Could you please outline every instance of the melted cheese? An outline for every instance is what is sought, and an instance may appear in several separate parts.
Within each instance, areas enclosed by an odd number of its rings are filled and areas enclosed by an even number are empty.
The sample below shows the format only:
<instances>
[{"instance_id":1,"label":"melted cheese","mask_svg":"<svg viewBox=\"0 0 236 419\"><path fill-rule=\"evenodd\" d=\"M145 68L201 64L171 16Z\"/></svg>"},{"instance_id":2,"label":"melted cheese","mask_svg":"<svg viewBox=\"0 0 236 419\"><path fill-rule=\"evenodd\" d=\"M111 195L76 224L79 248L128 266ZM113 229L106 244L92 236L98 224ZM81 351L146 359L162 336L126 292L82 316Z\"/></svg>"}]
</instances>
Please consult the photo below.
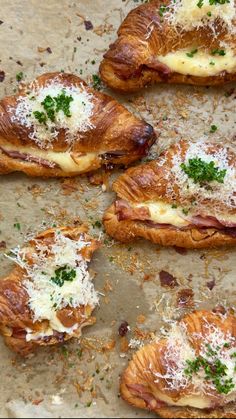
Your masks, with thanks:
<instances>
[{"instance_id":1,"label":"melted cheese","mask_svg":"<svg viewBox=\"0 0 236 419\"><path fill-rule=\"evenodd\" d=\"M17 149L10 146L4 146L5 151L17 151L21 153L29 154L35 157L44 159L50 162L56 163L63 171L70 173L74 172L77 173L83 172L91 169L94 164L97 167L99 167L99 163L98 161L99 157L98 153L86 153L86 154L76 158L76 163L71 156L71 154L69 151L65 152L57 152L49 150L43 150L37 149L30 147L17 147Z\"/></svg>"},{"instance_id":2,"label":"melted cheese","mask_svg":"<svg viewBox=\"0 0 236 419\"><path fill-rule=\"evenodd\" d=\"M190 75L200 77L206 77L215 76L219 74L224 71L231 73L236 72L236 57L234 53L231 49L225 49L226 55L222 56L216 55L212 55L208 52L203 51L199 50L196 54L193 54L193 57L188 57L186 54L196 49L191 47L187 50L182 50L171 52L164 56L158 56L157 59L162 63L168 66L171 71L181 74L186 75Z\"/></svg>"},{"instance_id":3,"label":"melted cheese","mask_svg":"<svg viewBox=\"0 0 236 419\"><path fill-rule=\"evenodd\" d=\"M161 201L157 202L159 201L155 202L149 202L141 204L136 205L135 207L137 208L144 207L148 207L150 214L150 219L154 222L160 224L170 224L180 228L186 226L190 223L184 219L180 214L181 214L181 209L176 209L174 208L169 204Z\"/></svg>"},{"instance_id":4,"label":"melted cheese","mask_svg":"<svg viewBox=\"0 0 236 419\"><path fill-rule=\"evenodd\" d=\"M198 0L172 0L170 4L170 12L168 16L167 16L170 23L176 26L178 25L182 26L186 30L190 30L194 28L213 24L215 20L220 18L223 23L229 28L233 29L233 21L235 18L235 7L234 0L230 0L221 5L220 3L214 4L210 4L210 0L202 0L202 2L198 2ZM198 6L198 3L201 3L201 7Z\"/></svg>"},{"instance_id":5,"label":"melted cheese","mask_svg":"<svg viewBox=\"0 0 236 419\"><path fill-rule=\"evenodd\" d=\"M181 207L173 208L171 204L166 203L162 201L148 202L141 204L133 205L134 208L138 208L147 207L150 213L150 220L158 224L169 224L174 226L178 228L182 228L188 226L191 222L191 214L185 215L183 211L185 209ZM209 211L205 216L211 216L216 218L220 221L231 224L236 224L236 214L228 214L224 213L216 214L215 213L209 214Z\"/></svg>"},{"instance_id":6,"label":"melted cheese","mask_svg":"<svg viewBox=\"0 0 236 419\"><path fill-rule=\"evenodd\" d=\"M56 313L53 314L55 315L51 318L50 322L50 326L46 329L39 332L34 332L30 329L26 329L27 334L26 335L26 341L28 342L34 340L38 340L43 339L47 337L53 336L55 330L60 333L67 333L68 335L72 335L74 331L78 328L78 324L77 323L70 328L66 328L59 320L56 315Z\"/></svg>"}]
</instances>

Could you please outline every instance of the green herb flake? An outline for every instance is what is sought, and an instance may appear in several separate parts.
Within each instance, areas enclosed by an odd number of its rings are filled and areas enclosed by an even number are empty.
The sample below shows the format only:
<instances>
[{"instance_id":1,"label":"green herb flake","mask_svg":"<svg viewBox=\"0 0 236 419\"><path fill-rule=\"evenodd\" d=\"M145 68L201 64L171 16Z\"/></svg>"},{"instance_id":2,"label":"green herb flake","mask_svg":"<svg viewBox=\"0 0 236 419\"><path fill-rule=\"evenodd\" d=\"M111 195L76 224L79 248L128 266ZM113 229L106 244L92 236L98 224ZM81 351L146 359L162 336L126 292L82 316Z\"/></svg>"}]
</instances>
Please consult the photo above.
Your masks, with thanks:
<instances>
[{"instance_id":1,"label":"green herb flake","mask_svg":"<svg viewBox=\"0 0 236 419\"><path fill-rule=\"evenodd\" d=\"M101 89L101 81L100 77L96 74L94 74L92 75L93 83L93 88L99 90Z\"/></svg>"},{"instance_id":2,"label":"green herb flake","mask_svg":"<svg viewBox=\"0 0 236 419\"><path fill-rule=\"evenodd\" d=\"M217 167L215 166L215 162L212 161L208 163L204 161L200 158L193 158L188 161L188 164L182 163L180 166L183 171L187 174L189 178L193 179L194 183L198 183L203 184L207 182L211 182L215 181L219 183L224 183L224 179L227 171L226 169L221 170Z\"/></svg>"},{"instance_id":3,"label":"green herb flake","mask_svg":"<svg viewBox=\"0 0 236 419\"><path fill-rule=\"evenodd\" d=\"M215 125L211 125L210 132L211 133L213 133L217 131L218 127Z\"/></svg>"},{"instance_id":4,"label":"green herb flake","mask_svg":"<svg viewBox=\"0 0 236 419\"><path fill-rule=\"evenodd\" d=\"M72 282L75 279L76 275L76 270L74 269L69 268L68 266L63 266L65 267L61 267L55 270L55 276L50 279L51 281L60 287L62 287L66 281L68 282Z\"/></svg>"},{"instance_id":5,"label":"green herb flake","mask_svg":"<svg viewBox=\"0 0 236 419\"><path fill-rule=\"evenodd\" d=\"M24 76L23 72L22 71L16 74L16 78L17 82L23 81L22 80Z\"/></svg>"},{"instance_id":6,"label":"green herb flake","mask_svg":"<svg viewBox=\"0 0 236 419\"><path fill-rule=\"evenodd\" d=\"M46 124L47 120L47 115L43 112L38 111L34 111L33 113L34 117L38 120L38 122L42 124Z\"/></svg>"},{"instance_id":7,"label":"green herb flake","mask_svg":"<svg viewBox=\"0 0 236 419\"><path fill-rule=\"evenodd\" d=\"M64 346L62 346L61 349L61 351L64 357L68 357L69 353L67 348Z\"/></svg>"},{"instance_id":8,"label":"green herb flake","mask_svg":"<svg viewBox=\"0 0 236 419\"><path fill-rule=\"evenodd\" d=\"M204 0L199 0L197 4L197 7L202 8L203 4L204 4Z\"/></svg>"},{"instance_id":9,"label":"green herb flake","mask_svg":"<svg viewBox=\"0 0 236 419\"><path fill-rule=\"evenodd\" d=\"M15 222L17 223L14 223L14 228L16 228L19 232L21 230L21 226L19 222Z\"/></svg>"},{"instance_id":10,"label":"green herb flake","mask_svg":"<svg viewBox=\"0 0 236 419\"><path fill-rule=\"evenodd\" d=\"M215 55L213 56L217 55L221 56L225 56L226 54L225 50L221 49L215 49L211 51L211 55Z\"/></svg>"},{"instance_id":11,"label":"green herb flake","mask_svg":"<svg viewBox=\"0 0 236 419\"><path fill-rule=\"evenodd\" d=\"M194 56L198 51L198 49L195 49L190 52L186 53L186 56L190 57L188 58L193 58Z\"/></svg>"}]
</instances>

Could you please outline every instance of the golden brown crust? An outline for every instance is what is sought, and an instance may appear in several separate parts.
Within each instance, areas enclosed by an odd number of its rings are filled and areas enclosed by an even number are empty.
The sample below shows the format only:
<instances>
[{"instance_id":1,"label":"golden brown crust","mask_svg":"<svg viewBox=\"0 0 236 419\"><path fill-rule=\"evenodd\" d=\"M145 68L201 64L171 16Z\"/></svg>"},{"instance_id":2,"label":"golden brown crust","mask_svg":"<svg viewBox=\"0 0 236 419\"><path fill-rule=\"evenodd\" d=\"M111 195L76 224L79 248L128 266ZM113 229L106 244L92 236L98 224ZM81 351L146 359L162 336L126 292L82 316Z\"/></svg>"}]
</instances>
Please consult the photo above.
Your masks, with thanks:
<instances>
[{"instance_id":1,"label":"golden brown crust","mask_svg":"<svg viewBox=\"0 0 236 419\"><path fill-rule=\"evenodd\" d=\"M23 284L25 271L20 266L16 266L8 276L0 280L0 332L3 336L6 344L15 352L24 356L35 350L37 346L41 346L54 345L58 343L62 343L74 337L79 338L83 327L96 323L96 318L91 316L93 309L90 305L75 308L67 307L57 312L57 317L65 327L71 328L77 322L78 328L70 334L65 332L61 333L54 331L53 335L48 337L35 339L27 342L26 337L26 329L30 329L34 333L38 333L48 328L48 321L40 321L34 322L31 310L28 305L28 294ZM26 256L32 264L31 253L35 246L35 240L40 243L47 245L54 242L55 232L59 230L67 237L76 240L83 234L85 240L89 240L90 244L81 250L81 254L85 260L90 261L95 250L100 246L99 242L87 235L87 228L83 226L73 228L67 227L62 227L55 229L49 229L37 235L34 239L30 241L27 250Z\"/></svg>"},{"instance_id":2,"label":"golden brown crust","mask_svg":"<svg viewBox=\"0 0 236 419\"><path fill-rule=\"evenodd\" d=\"M0 101L0 174L4 174L16 171L22 171L31 176L44 176L51 177L74 176L84 172L95 170L103 165L113 166L114 165L127 165L145 155L156 138L153 128L148 124L132 115L129 111L112 98L107 95L90 88L84 81L75 75L62 73L49 73L38 77L33 83L22 88L17 96L6 97ZM78 169L78 171L66 171L55 163L53 167L49 167L47 163L47 153L41 163L29 160L27 156L19 156L20 147L29 147L33 150L39 150L37 144L29 136L33 127L25 127L15 120L10 119L15 115L17 100L20 96L25 96L27 91L35 86L42 87L53 81L57 81L65 86L84 86L85 91L93 96L93 101L94 107L91 119L92 128L90 128L84 132L78 132L78 138L71 147L66 143L65 131L61 129L57 137L49 151L60 152L64 152L69 151L72 158L75 161L82 155L89 153L96 153L90 165L84 169ZM8 154L4 146L7 147L11 146L13 153Z\"/></svg>"},{"instance_id":3,"label":"golden brown crust","mask_svg":"<svg viewBox=\"0 0 236 419\"><path fill-rule=\"evenodd\" d=\"M217 38L215 37L210 29L205 28L186 32L178 30L174 30L166 23L161 21L158 11L160 7L164 4L168 6L171 0L159 1L161 0L154 0L138 7L131 11L122 24L118 31L118 38L110 47L108 51L105 55L100 67L100 72L102 80L110 87L124 93L138 90L150 84L161 82L180 84L189 84L207 86L224 84L236 80L236 74L223 72L216 76L204 77L199 77L188 75L184 75L174 72L167 71L161 66L156 57L159 55L164 55L171 51L185 48L194 44L198 43L198 47L205 46L215 48L219 47L219 42L225 40L228 36L222 27ZM230 42L235 48L235 37L231 37Z\"/></svg>"},{"instance_id":4,"label":"golden brown crust","mask_svg":"<svg viewBox=\"0 0 236 419\"><path fill-rule=\"evenodd\" d=\"M103 220L104 226L107 234L119 241L126 243L132 242L138 238L143 238L151 241L156 244L164 246L174 246L192 249L211 248L226 246L232 246L236 245L236 237L221 233L220 230L213 228L207 228L203 230L193 228L186 230L182 230L168 227L164 228L158 228L142 221L126 220L119 221L116 214L115 205L113 204L105 212Z\"/></svg>"},{"instance_id":5,"label":"golden brown crust","mask_svg":"<svg viewBox=\"0 0 236 419\"><path fill-rule=\"evenodd\" d=\"M165 393L166 384L165 380L161 378L157 381L153 371L163 373L162 354L165 351L166 345L164 338L157 342L146 345L135 353L127 368L121 378L121 395L124 400L136 407L153 411L159 416L165 418L231 418L236 417L236 410L235 403L230 403L222 407L218 407L210 409L200 409L188 407L175 407L162 402L157 397L157 391L162 390L163 394ZM193 347L197 350L200 340L204 340L204 336L207 335L207 325L211 324L223 331L226 337L227 331L232 337L236 338L236 318L230 314L226 318L205 310L191 313L185 316L180 323L184 324L187 328L187 335L191 339L193 333L197 333L198 337L192 343ZM169 390L173 392L173 397L177 400L183 394L174 394L177 390ZM199 333L203 334L199 340Z\"/></svg>"}]
</instances>

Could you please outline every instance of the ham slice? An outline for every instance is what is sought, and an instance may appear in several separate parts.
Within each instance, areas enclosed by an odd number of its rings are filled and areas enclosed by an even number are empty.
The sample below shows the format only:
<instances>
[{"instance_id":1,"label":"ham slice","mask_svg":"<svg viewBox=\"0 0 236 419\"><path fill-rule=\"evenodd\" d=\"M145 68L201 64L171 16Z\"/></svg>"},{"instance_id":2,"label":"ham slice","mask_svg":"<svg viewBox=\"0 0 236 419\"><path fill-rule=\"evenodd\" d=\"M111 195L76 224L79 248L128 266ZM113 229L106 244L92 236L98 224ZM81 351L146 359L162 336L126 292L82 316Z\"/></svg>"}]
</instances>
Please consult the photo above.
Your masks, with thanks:
<instances>
[{"instance_id":1,"label":"ham slice","mask_svg":"<svg viewBox=\"0 0 236 419\"><path fill-rule=\"evenodd\" d=\"M145 385L137 384L129 384L127 386L131 393L136 396L139 397L144 400L148 408L152 410L155 409L160 408L166 405L166 403L156 399L152 394L147 391L147 387L143 386Z\"/></svg>"},{"instance_id":2,"label":"ham slice","mask_svg":"<svg viewBox=\"0 0 236 419\"><path fill-rule=\"evenodd\" d=\"M10 157L14 159L19 159L23 161L26 161L35 163L48 168L51 168L60 167L55 163L42 158L33 156L30 154L26 153L22 153L18 151L10 151L6 150L2 147L0 147L0 150L5 154Z\"/></svg>"},{"instance_id":3,"label":"ham slice","mask_svg":"<svg viewBox=\"0 0 236 419\"><path fill-rule=\"evenodd\" d=\"M150 217L150 213L148 208L146 207L134 208L130 207L130 206L127 201L123 200L119 200L115 202L116 209L116 213L119 221L126 220L136 220L145 221L149 219Z\"/></svg>"},{"instance_id":4,"label":"ham slice","mask_svg":"<svg viewBox=\"0 0 236 419\"><path fill-rule=\"evenodd\" d=\"M119 221L125 220L129 220L144 221L150 225L156 228L176 228L174 225L168 224L154 223L150 218L150 213L148 207L143 206L138 208L132 208L127 201L123 200L117 200L115 204L116 208L116 213ZM187 221L189 221L189 225L185 229L190 227L207 228L214 228L220 230L226 234L235 235L236 237L236 223L230 222L224 220L220 220L212 216L205 216L197 215L190 217L182 217Z\"/></svg>"}]
</instances>

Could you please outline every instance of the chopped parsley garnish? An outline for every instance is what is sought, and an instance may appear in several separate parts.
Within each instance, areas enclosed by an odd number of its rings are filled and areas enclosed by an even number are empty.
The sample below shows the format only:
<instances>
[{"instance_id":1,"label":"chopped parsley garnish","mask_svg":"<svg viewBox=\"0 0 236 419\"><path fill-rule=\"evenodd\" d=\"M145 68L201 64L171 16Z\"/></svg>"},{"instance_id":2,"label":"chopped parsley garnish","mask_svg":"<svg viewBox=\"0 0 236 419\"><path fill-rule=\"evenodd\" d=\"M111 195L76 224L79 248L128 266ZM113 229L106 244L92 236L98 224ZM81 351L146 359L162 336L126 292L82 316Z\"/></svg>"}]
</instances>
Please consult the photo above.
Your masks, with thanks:
<instances>
[{"instance_id":1,"label":"chopped parsley garnish","mask_svg":"<svg viewBox=\"0 0 236 419\"><path fill-rule=\"evenodd\" d=\"M221 49L215 49L211 51L211 55L214 55L225 56L226 54L225 50Z\"/></svg>"},{"instance_id":2,"label":"chopped parsley garnish","mask_svg":"<svg viewBox=\"0 0 236 419\"><path fill-rule=\"evenodd\" d=\"M94 74L92 75L93 81L93 88L97 89L98 90L102 89L101 88L101 81L100 77L96 74Z\"/></svg>"},{"instance_id":3,"label":"chopped parsley garnish","mask_svg":"<svg viewBox=\"0 0 236 419\"><path fill-rule=\"evenodd\" d=\"M216 125L211 125L210 132L211 133L212 133L216 132L218 128L217 127Z\"/></svg>"},{"instance_id":4,"label":"chopped parsley garnish","mask_svg":"<svg viewBox=\"0 0 236 419\"><path fill-rule=\"evenodd\" d=\"M161 5L159 9L159 14L162 18L164 14L164 13L169 10L169 7L165 5Z\"/></svg>"},{"instance_id":5,"label":"chopped parsley garnish","mask_svg":"<svg viewBox=\"0 0 236 419\"><path fill-rule=\"evenodd\" d=\"M220 361L217 357L220 347L218 347L214 351L209 344L206 345L207 351L206 356L212 360L207 359L202 356L198 356L194 361L187 360L186 363L187 365L184 371L185 375L192 378L193 374L197 374L202 368L205 373L204 380L211 381L215 387L219 394L228 394L235 386L232 378L227 378L227 373L228 367Z\"/></svg>"},{"instance_id":6,"label":"chopped parsley garnish","mask_svg":"<svg viewBox=\"0 0 236 419\"><path fill-rule=\"evenodd\" d=\"M197 7L202 8L204 1L205 0L199 0L197 4Z\"/></svg>"},{"instance_id":7,"label":"chopped parsley garnish","mask_svg":"<svg viewBox=\"0 0 236 419\"><path fill-rule=\"evenodd\" d=\"M22 71L16 74L16 78L17 82L19 82L23 79L24 75Z\"/></svg>"},{"instance_id":8,"label":"chopped parsley garnish","mask_svg":"<svg viewBox=\"0 0 236 419\"><path fill-rule=\"evenodd\" d=\"M186 215L188 215L189 211L188 209L184 208L183 207L182 212Z\"/></svg>"},{"instance_id":9,"label":"chopped parsley garnish","mask_svg":"<svg viewBox=\"0 0 236 419\"><path fill-rule=\"evenodd\" d=\"M210 64L211 65L215 65L215 62L214 61L210 61L209 65Z\"/></svg>"},{"instance_id":10,"label":"chopped parsley garnish","mask_svg":"<svg viewBox=\"0 0 236 419\"><path fill-rule=\"evenodd\" d=\"M198 183L203 184L207 182L210 182L215 181L219 183L224 183L224 179L226 174L226 169L220 170L217 166L216 168L215 163L214 161L208 162L210 163L204 161L200 158L192 158L194 159L189 159L188 164L182 163L180 166L183 171L187 174L189 178L193 179L194 183Z\"/></svg>"},{"instance_id":11,"label":"chopped parsley garnish","mask_svg":"<svg viewBox=\"0 0 236 419\"><path fill-rule=\"evenodd\" d=\"M71 282L75 279L76 275L76 270L74 269L69 268L68 266L63 266L65 267L61 267L55 270L55 276L50 279L53 282L60 287L62 287L67 280L67 282Z\"/></svg>"},{"instance_id":12,"label":"chopped parsley garnish","mask_svg":"<svg viewBox=\"0 0 236 419\"><path fill-rule=\"evenodd\" d=\"M21 226L19 222L15 223L14 224L14 228L16 228L19 232L21 230Z\"/></svg>"},{"instance_id":13,"label":"chopped parsley garnish","mask_svg":"<svg viewBox=\"0 0 236 419\"><path fill-rule=\"evenodd\" d=\"M92 224L93 228L101 228L102 227L102 223L98 220L97 220Z\"/></svg>"},{"instance_id":14,"label":"chopped parsley garnish","mask_svg":"<svg viewBox=\"0 0 236 419\"><path fill-rule=\"evenodd\" d=\"M219 4L221 5L225 4L230 3L230 0L209 0L209 4L211 5L215 5Z\"/></svg>"},{"instance_id":15,"label":"chopped parsley garnish","mask_svg":"<svg viewBox=\"0 0 236 419\"><path fill-rule=\"evenodd\" d=\"M33 114L37 120L41 123L47 124L46 123L48 119L52 122L55 122L56 114L60 111L62 111L66 117L71 117L70 106L71 102L73 101L73 97L71 95L67 96L65 91L63 90L59 95L55 97L51 97L50 95L47 95L43 101L41 103L44 109L44 112L37 111L33 112Z\"/></svg>"},{"instance_id":16,"label":"chopped parsley garnish","mask_svg":"<svg viewBox=\"0 0 236 419\"><path fill-rule=\"evenodd\" d=\"M190 52L185 54L189 57L192 58L194 57L194 56L198 51L198 49L195 49Z\"/></svg>"},{"instance_id":17,"label":"chopped parsley garnish","mask_svg":"<svg viewBox=\"0 0 236 419\"><path fill-rule=\"evenodd\" d=\"M207 11L207 16L211 17L212 15L213 14L209 11L208 13Z\"/></svg>"}]
</instances>

